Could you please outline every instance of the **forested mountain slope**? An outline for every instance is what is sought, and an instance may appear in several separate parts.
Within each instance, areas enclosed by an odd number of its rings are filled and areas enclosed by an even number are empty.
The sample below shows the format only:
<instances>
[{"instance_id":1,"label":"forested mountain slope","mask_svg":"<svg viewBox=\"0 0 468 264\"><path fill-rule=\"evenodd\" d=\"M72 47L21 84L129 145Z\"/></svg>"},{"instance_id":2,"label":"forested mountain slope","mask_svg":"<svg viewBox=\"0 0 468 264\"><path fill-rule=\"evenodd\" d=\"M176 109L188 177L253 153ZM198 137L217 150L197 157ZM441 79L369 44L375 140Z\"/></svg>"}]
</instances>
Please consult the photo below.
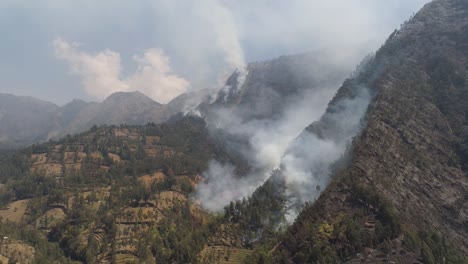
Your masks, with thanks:
<instances>
[{"instance_id":1,"label":"forested mountain slope","mask_svg":"<svg viewBox=\"0 0 468 264\"><path fill-rule=\"evenodd\" d=\"M196 118L183 118L161 125L149 124L145 126L111 126L95 127L88 132L43 144L38 144L14 154L6 154L0 159L1 199L3 207L0 211L1 222L0 227L10 231L3 233L21 242L5 241L8 247L0 251L0 255L15 262L28 263L48 257L46 263L56 260L62 263L67 259L89 263L126 263L141 260L153 264L156 258L159 263L180 263L195 262L205 243L210 230L219 220L198 206L190 196L197 183L203 180L201 173L206 169L209 160L215 157L222 161L236 164L239 169L249 169L244 161L226 152L221 144L210 138L203 120ZM24 244L21 256L13 253L19 242ZM54 249L54 255L47 256L48 247ZM28 253L27 246L33 246L36 250ZM21 233L20 228L30 233Z\"/></svg>"},{"instance_id":2,"label":"forested mountain slope","mask_svg":"<svg viewBox=\"0 0 468 264\"><path fill-rule=\"evenodd\" d=\"M330 104L327 112L320 121L311 125L307 130L323 138L340 137L336 119L330 118L336 111L340 111L339 102L357 96L357 91L365 87L370 91L372 99L362 124L364 129L352 143L348 163L336 172L335 179L314 204L308 205L275 249L277 257L287 262L302 263L326 263L339 261L377 263L392 261L407 263L464 263L468 260L460 256L468 253L468 161L467 157L468 123L468 2L457 0L437 0L428 4L398 31L394 32L363 71L354 78L346 81Z\"/></svg>"}]
</instances>

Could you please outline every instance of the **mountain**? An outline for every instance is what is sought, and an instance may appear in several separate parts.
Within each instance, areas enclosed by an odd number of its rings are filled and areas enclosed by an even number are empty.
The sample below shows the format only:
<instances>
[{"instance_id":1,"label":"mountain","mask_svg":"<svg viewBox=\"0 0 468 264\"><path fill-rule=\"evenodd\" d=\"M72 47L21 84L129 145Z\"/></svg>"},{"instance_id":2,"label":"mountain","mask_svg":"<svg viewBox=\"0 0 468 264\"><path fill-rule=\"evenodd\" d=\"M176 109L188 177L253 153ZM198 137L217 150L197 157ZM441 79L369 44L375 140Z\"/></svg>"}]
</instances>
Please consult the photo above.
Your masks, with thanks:
<instances>
[{"instance_id":1,"label":"mountain","mask_svg":"<svg viewBox=\"0 0 468 264\"><path fill-rule=\"evenodd\" d=\"M0 155L0 203L0 217L9 221L0 221L0 230L12 239L11 243L26 248L18 254L8 248L0 252L8 261L27 262L33 259L47 263L56 260L65 264L67 258L86 263L125 263L143 260L150 263L193 263L197 261L209 263L220 247L230 252L226 259L239 260L252 253L252 241L258 232L267 234L283 217L279 215L270 215L270 211L278 207L281 203L268 203L278 183L273 181L255 193L254 198L245 201L242 205L243 216L233 225L230 219L213 214L201 208L194 197L194 189L200 182L209 180L204 175L213 160L236 167L233 173L237 178L250 171L250 162L243 156L231 150L222 138L214 137L204 119L179 115L161 124L140 124L177 111L206 99L211 92L207 90L201 93L180 95L167 105L160 105L139 93L116 93L100 103L88 103L76 100L62 107L56 107L52 121L54 126L47 136L56 137L72 131L90 129L78 134L65 136L60 139L34 145L19 151ZM275 99L276 107L285 107L280 98L292 100L301 96L304 91L317 89L330 90L329 85L320 86L329 77L329 84L340 83L345 71L335 72L336 66L326 68L332 73L323 76L317 73L326 71L324 66L312 66L319 61L311 55L282 56L270 62L252 64L249 68L251 73L242 88L242 99L237 103L219 101L206 107L222 107L237 109L253 106L263 95L262 90L270 90L269 94L282 94ZM250 112L244 112L243 119L276 119L279 113L271 104L272 113L256 107ZM256 213L261 208L261 217L272 221L267 226ZM107 122L106 126L91 127L98 122ZM35 245L36 251L30 252L31 245ZM275 68L275 74L268 73ZM128 125L114 125L123 122ZM315 69L311 74L307 69Z\"/></svg>"},{"instance_id":2,"label":"mountain","mask_svg":"<svg viewBox=\"0 0 468 264\"><path fill-rule=\"evenodd\" d=\"M207 98L195 111L206 118L178 115L161 124L96 126L82 133L41 144L36 144L17 152L0 154L0 220L0 230L4 236L0 250L0 260L5 262L72 263L410 263L468 263L468 18L468 2L460 0L434 0L390 36L374 55L365 59L349 79L344 81L329 103L325 113L314 123L308 121L282 158L282 163L251 196L225 204L224 213L211 213L200 207L193 190L210 179L206 172L212 168L223 181L226 174L254 184L241 176L252 169L248 154L231 151L231 141L212 132L209 123L219 109L239 117L239 124L280 119L287 106L287 101L294 102L307 91L335 92L328 86L340 82L341 74L306 56L282 57L268 62L250 64L245 71L237 70L214 98ZM75 101L63 108L54 124L60 126L78 118L83 111L90 111L82 125L101 120L137 122L140 117L169 106L156 105L138 93L118 93L99 104ZM241 191L233 180L219 183L229 186L221 196ZM182 95L169 105L176 109L194 96ZM219 166L212 166L212 159L219 161Z\"/></svg>"},{"instance_id":3,"label":"mountain","mask_svg":"<svg viewBox=\"0 0 468 264\"><path fill-rule=\"evenodd\" d=\"M111 95L101 103L90 103L79 100L75 100L61 107L54 104L29 97L22 97L6 94L0 94L0 144L5 148L17 147L60 137L85 131L96 125L131 124L160 123L168 120L171 116L184 110L186 99L184 97L176 98L166 105L161 105L139 92L119 92Z\"/></svg>"},{"instance_id":4,"label":"mountain","mask_svg":"<svg viewBox=\"0 0 468 264\"><path fill-rule=\"evenodd\" d=\"M361 73L345 82L329 105L328 110L321 119L306 130L319 138L335 142L344 138L343 119L338 117L347 115L352 109L342 102L357 99L363 87L370 92L370 102L361 122L362 130L351 142L348 158L335 169L334 178L315 203L307 205L294 224L279 241L274 250L277 258L289 263L330 263L334 262L359 263L467 263L468 245L468 157L467 153L468 131L468 30L468 2L456 0L437 0L428 4L399 30L394 32Z\"/></svg>"},{"instance_id":5,"label":"mountain","mask_svg":"<svg viewBox=\"0 0 468 264\"><path fill-rule=\"evenodd\" d=\"M2 128L0 135L0 144L13 147L23 146L85 131L96 125L135 124L161 123L178 113L193 109L197 109L205 116L215 115L221 107L232 110L234 114L240 117L246 122L250 120L261 119L269 120L277 118L284 111L285 107L303 96L306 91L327 91L331 96L334 87L338 87L345 77L349 69L341 64L331 62L330 56L323 53L307 53L290 56L283 56L269 61L250 63L241 77L237 70L228 79L224 87L217 92L209 89L204 89L180 95L165 105L161 105L139 92L118 92L111 95L100 103L90 103L79 100L75 100L61 107L32 98L16 97L12 95L0 94L0 100L12 102L0 106L5 119L0 119L0 124ZM237 83L238 79L243 79L241 83ZM215 93L215 98L209 98Z\"/></svg>"},{"instance_id":6,"label":"mountain","mask_svg":"<svg viewBox=\"0 0 468 264\"><path fill-rule=\"evenodd\" d=\"M0 94L0 143L6 147L19 144L26 144L31 141L35 141L43 139L47 137L50 127L54 122L54 115L59 109L59 107L51 103L36 99L31 97L17 96L6 94Z\"/></svg>"},{"instance_id":7,"label":"mountain","mask_svg":"<svg viewBox=\"0 0 468 264\"><path fill-rule=\"evenodd\" d=\"M311 122L317 119L325 110L328 102L352 69L344 63L335 63L333 54L325 52L312 52L295 55L283 56L267 61L250 63L245 69L235 71L227 80L224 86L215 95L210 97L191 112L204 117L212 133L232 151L248 157L256 172L259 183L264 181L266 176L277 166L282 154L283 149L289 141L293 139Z\"/></svg>"},{"instance_id":8,"label":"mountain","mask_svg":"<svg viewBox=\"0 0 468 264\"><path fill-rule=\"evenodd\" d=\"M93 125L108 124L142 124L155 121L159 124L157 115L151 119L147 116L144 116L144 113L152 109L156 109L156 111L162 112L163 106L139 92L134 92L128 93L122 92L118 92L111 95L101 103L88 105L78 112L71 122L68 123L64 128L63 133L71 134L84 131L88 129Z\"/></svg>"},{"instance_id":9,"label":"mountain","mask_svg":"<svg viewBox=\"0 0 468 264\"><path fill-rule=\"evenodd\" d=\"M338 87L349 73L350 69L343 64L333 62L331 54L325 53L312 52L307 53L280 57L272 60L261 62L255 62L248 64L245 70L237 70L228 78L225 85L210 102L206 102L200 106L201 112L209 118L221 108L226 108L243 121L277 119L284 112L285 108L305 96L307 91L313 91L316 95L323 91L328 91L331 95L334 91L334 87Z\"/></svg>"}]
</instances>

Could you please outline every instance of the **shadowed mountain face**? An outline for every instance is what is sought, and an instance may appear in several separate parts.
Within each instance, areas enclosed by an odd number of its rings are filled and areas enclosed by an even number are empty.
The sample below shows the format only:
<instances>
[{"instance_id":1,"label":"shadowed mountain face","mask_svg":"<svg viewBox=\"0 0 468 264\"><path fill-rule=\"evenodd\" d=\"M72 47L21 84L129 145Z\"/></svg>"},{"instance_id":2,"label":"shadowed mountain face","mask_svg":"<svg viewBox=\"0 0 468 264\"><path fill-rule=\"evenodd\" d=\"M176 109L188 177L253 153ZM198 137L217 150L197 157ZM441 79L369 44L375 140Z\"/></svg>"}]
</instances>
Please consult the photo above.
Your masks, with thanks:
<instances>
[{"instance_id":1,"label":"shadowed mountain face","mask_svg":"<svg viewBox=\"0 0 468 264\"><path fill-rule=\"evenodd\" d=\"M312 91L317 95L323 92L333 93L335 88L342 82L351 69L341 64L333 63L332 57L328 54L306 53L292 56L282 56L276 59L269 61L252 63L247 66L246 70L242 71L238 70L229 77L224 88L220 90L212 102L201 106L208 116L221 108L228 109L236 116L245 122L253 120L266 120L279 118L284 112L286 108L299 101L301 97L304 97L307 91Z\"/></svg>"},{"instance_id":2,"label":"shadowed mountain face","mask_svg":"<svg viewBox=\"0 0 468 264\"><path fill-rule=\"evenodd\" d=\"M324 140L340 140L343 132L343 120L334 117L351 110L339 104L345 100L354 100L363 88L368 90L372 98L361 124L363 129L350 146L350 160L335 172L334 179L315 204L307 206L277 248L277 254L297 263L322 262L337 259L370 263L380 263L391 261L402 261L406 263L466 263L452 252L448 244L468 254L468 144L468 2L455 0L440 0L429 3L398 31L394 32L363 71L354 78L346 81L330 104L324 116L308 128L308 132ZM365 248L373 248L378 250L353 259L347 258L363 252ZM323 225L343 232L323 234ZM414 247L414 251L401 250L402 245L407 246ZM322 255L314 252L320 248Z\"/></svg>"},{"instance_id":3,"label":"shadowed mountain face","mask_svg":"<svg viewBox=\"0 0 468 264\"><path fill-rule=\"evenodd\" d=\"M154 121L158 123L164 120L157 120L162 116L156 116L153 118L143 115L147 112L153 109L159 112L163 112L163 106L139 92L127 93L119 92L111 95L101 103L97 104L90 104L85 108L78 112L71 122L64 127L64 132L70 134L89 129L89 126L93 124L132 124L143 124L147 122Z\"/></svg>"},{"instance_id":4,"label":"shadowed mountain face","mask_svg":"<svg viewBox=\"0 0 468 264\"><path fill-rule=\"evenodd\" d=\"M21 97L5 94L0 94L0 143L13 144L25 144L31 141L40 140L46 138L52 124L54 124L54 113L59 110L59 107L53 104L30 97Z\"/></svg>"}]
</instances>

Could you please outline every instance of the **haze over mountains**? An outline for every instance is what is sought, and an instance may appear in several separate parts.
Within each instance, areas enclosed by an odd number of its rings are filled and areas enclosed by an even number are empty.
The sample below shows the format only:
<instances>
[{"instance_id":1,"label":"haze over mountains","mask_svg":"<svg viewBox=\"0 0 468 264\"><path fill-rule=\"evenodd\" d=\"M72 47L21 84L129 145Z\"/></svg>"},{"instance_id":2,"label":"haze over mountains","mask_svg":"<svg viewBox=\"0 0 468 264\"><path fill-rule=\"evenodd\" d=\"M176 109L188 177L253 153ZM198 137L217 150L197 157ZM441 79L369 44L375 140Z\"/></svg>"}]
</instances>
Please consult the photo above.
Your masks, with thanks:
<instances>
[{"instance_id":1,"label":"haze over mountains","mask_svg":"<svg viewBox=\"0 0 468 264\"><path fill-rule=\"evenodd\" d=\"M218 90L181 95L166 105L159 104L140 93L115 93L100 103L88 103L76 100L62 107L32 98L4 95L0 97L0 130L5 136L5 142L32 142L73 134L57 140L36 144L0 158L0 233L13 237L12 241L2 241L9 247L0 247L0 260L47 263L234 263L242 264L363 263L468 264L468 0L435 0L428 4L392 33L380 49L366 57L354 70L332 60L331 54L313 53L284 56L264 62L256 62L236 70Z\"/></svg>"},{"instance_id":2,"label":"haze over mountains","mask_svg":"<svg viewBox=\"0 0 468 264\"><path fill-rule=\"evenodd\" d=\"M292 100L296 100L304 91L315 87L329 97L333 94L335 88L346 76L350 70L345 66L332 62L329 56L311 53L292 56L286 56L270 61L253 63L248 66L249 78L245 83L240 84L236 92L229 95L225 94L226 87L235 86L230 82L236 82L237 72L227 80L226 86L217 93L215 90L201 90L180 95L164 105L156 102L140 92L118 92L111 95L103 101L99 103L75 100L63 106L58 106L54 104L30 97L24 97L5 94L0 94L0 100L5 103L0 104L0 133L0 145L7 147L18 147L85 131L95 125L113 125L126 124L133 125L150 123L161 123L168 120L173 115L196 108L203 112L209 109L216 109L220 106L231 107L236 104L238 110L245 113L235 113L247 121L253 118L276 118Z\"/></svg>"},{"instance_id":3,"label":"haze over mountains","mask_svg":"<svg viewBox=\"0 0 468 264\"><path fill-rule=\"evenodd\" d=\"M144 124L149 122L160 123L165 121L176 113L183 111L184 103L179 102L183 97L174 99L170 104L163 105L156 102L139 92L119 92L111 95L101 103L87 102L80 100L75 100L61 107L54 104L30 97L17 96L6 94L0 94L0 145L7 147L18 147L51 139L55 139L70 134L78 133L90 129L93 125L134 124Z\"/></svg>"}]
</instances>

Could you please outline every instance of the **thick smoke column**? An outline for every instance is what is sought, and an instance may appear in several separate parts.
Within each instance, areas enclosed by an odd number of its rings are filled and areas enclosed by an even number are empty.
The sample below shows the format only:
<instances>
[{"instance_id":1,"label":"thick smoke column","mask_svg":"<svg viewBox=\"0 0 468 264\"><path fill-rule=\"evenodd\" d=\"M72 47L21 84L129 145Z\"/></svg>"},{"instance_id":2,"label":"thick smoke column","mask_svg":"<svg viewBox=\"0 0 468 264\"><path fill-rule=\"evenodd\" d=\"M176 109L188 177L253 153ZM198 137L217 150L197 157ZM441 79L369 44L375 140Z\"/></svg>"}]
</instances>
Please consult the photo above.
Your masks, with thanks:
<instances>
[{"instance_id":1,"label":"thick smoke column","mask_svg":"<svg viewBox=\"0 0 468 264\"><path fill-rule=\"evenodd\" d=\"M362 118L366 111L371 98L367 88L358 88L357 95L354 99L346 98L333 105L316 125L330 127L335 133L320 135L307 129L291 144L282 159L282 168L287 187L287 195L289 198L289 204L286 218L290 223L294 220L301 209L303 204L308 201L313 201L319 196L321 191L329 184L332 175L331 166L346 154L346 151L351 142L352 138L356 136L361 129Z\"/></svg>"},{"instance_id":2,"label":"thick smoke column","mask_svg":"<svg viewBox=\"0 0 468 264\"><path fill-rule=\"evenodd\" d=\"M229 70L238 69L245 69L245 61L243 51L239 39L239 33L231 12L217 0L205 0L199 2L195 5L196 11L200 16L207 20L212 27L216 39L216 45L224 54L224 59L231 69Z\"/></svg>"},{"instance_id":3,"label":"thick smoke column","mask_svg":"<svg viewBox=\"0 0 468 264\"><path fill-rule=\"evenodd\" d=\"M337 89L333 87L317 87L306 89L298 94L295 100L290 101L279 118L271 118L261 119L256 118L245 120L244 111L233 111L232 107L219 107L207 120L210 126L229 135L246 140L248 144L238 144L233 147L249 160L254 169L251 174L240 177L234 173L235 169L232 165L212 161L207 171L203 174L206 181L199 185L196 197L204 207L210 210L218 211L231 201L247 197L270 177L273 170L280 168L286 184L286 189L288 200L286 217L289 223L294 220L305 202L315 200L330 181L332 174L331 167L344 156L351 141L359 132L362 126L361 122L370 101L370 97L367 87L356 85L351 88L351 95L336 99L328 107L329 103ZM369 58L357 69L356 74L368 65ZM225 94L221 93L221 101L226 102ZM255 100L256 105L262 100ZM249 86L253 83L245 83ZM339 86L338 82L335 87Z\"/></svg>"},{"instance_id":4,"label":"thick smoke column","mask_svg":"<svg viewBox=\"0 0 468 264\"><path fill-rule=\"evenodd\" d=\"M216 130L220 130L233 137L247 141L245 145L241 143L232 147L250 162L253 169L251 173L242 177L236 176L232 164L222 164L214 160L210 164L209 169L203 175L207 181L199 185L196 196L203 206L209 210L218 211L231 201L247 197L270 177L272 171L280 167L282 158L292 141L299 136L310 123L319 119L321 115L325 110L328 102L332 97L336 88L330 87L323 87L315 89L308 89L303 92L285 108L280 117L276 119L252 119L247 121L237 112L228 107L219 107L214 111L214 115L207 119L210 127ZM225 94L221 91L219 101L226 102ZM239 89L235 87L229 87L230 91Z\"/></svg>"}]
</instances>

